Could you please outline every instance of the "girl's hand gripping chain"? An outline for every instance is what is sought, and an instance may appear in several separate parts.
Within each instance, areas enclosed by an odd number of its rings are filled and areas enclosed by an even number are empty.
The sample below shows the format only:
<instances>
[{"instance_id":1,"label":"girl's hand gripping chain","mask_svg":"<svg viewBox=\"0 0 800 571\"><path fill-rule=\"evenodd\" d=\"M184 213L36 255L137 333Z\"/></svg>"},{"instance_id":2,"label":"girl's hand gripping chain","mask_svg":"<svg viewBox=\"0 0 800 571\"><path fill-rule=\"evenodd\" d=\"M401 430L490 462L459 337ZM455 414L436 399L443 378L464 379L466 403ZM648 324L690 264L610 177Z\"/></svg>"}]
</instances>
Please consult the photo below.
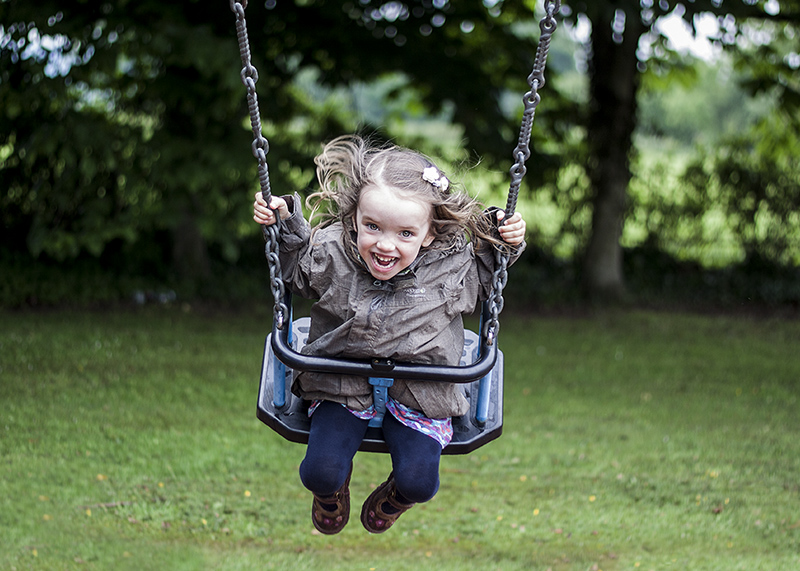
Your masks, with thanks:
<instances>
[{"instance_id":1,"label":"girl's hand gripping chain","mask_svg":"<svg viewBox=\"0 0 800 571\"><path fill-rule=\"evenodd\" d=\"M516 212L503 224L499 225L499 231L503 240L510 245L515 246L520 244L524 241L526 229L526 224L520 213ZM497 214L498 221L502 221L505 216L505 212L501 210Z\"/></svg>"},{"instance_id":2,"label":"girl's hand gripping chain","mask_svg":"<svg viewBox=\"0 0 800 571\"><path fill-rule=\"evenodd\" d=\"M254 220L260 224L269 226L276 222L274 211L277 210L282 221L288 218L290 214L286 201L280 197L272 196L269 206L264 199L260 191L255 194L254 211Z\"/></svg>"}]
</instances>

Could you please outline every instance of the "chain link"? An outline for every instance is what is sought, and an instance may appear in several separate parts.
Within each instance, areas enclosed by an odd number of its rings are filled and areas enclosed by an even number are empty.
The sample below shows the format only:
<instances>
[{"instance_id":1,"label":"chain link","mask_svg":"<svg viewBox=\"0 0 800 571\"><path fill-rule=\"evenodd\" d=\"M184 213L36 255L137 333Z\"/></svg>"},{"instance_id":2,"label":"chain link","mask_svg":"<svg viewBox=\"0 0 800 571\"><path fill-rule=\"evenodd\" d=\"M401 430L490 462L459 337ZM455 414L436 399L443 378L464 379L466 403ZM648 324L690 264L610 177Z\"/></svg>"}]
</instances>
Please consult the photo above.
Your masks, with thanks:
<instances>
[{"instance_id":1,"label":"chain link","mask_svg":"<svg viewBox=\"0 0 800 571\"><path fill-rule=\"evenodd\" d=\"M525 163L531 155L530 142L535 112L541 98L537 91L545 84L544 73L552 34L557 28L556 14L561 10L561 0L544 0L545 14L540 23L541 34L534 59L533 69L527 79L530 89L523 97L524 108L517 145L513 152L514 163L509 171L511 180L505 212L507 220L515 211L521 183L527 171ZM504 305L503 290L507 282L507 269L509 258L509 252L498 249L496 253L496 268L492 279L493 286L489 301L490 316L484 323L484 334L490 343L496 338L499 327L499 315Z\"/></svg>"},{"instance_id":2,"label":"chain link","mask_svg":"<svg viewBox=\"0 0 800 571\"><path fill-rule=\"evenodd\" d=\"M230 6L236 17L236 29L240 55L242 63L241 78L247 92L247 101L253 138L252 151L258 162L258 176L261 193L268 205L271 201L271 193L268 167L266 158L269 151L269 141L263 136L256 87L258 72L252 62L245 16L245 10L248 0L230 0ZM275 215L276 223L262 228L265 244L265 255L268 261L270 276L270 287L274 300L274 320L278 329L282 329L287 320L289 312L284 302L285 290L283 281L279 256L280 230L280 218L276 211Z\"/></svg>"}]
</instances>

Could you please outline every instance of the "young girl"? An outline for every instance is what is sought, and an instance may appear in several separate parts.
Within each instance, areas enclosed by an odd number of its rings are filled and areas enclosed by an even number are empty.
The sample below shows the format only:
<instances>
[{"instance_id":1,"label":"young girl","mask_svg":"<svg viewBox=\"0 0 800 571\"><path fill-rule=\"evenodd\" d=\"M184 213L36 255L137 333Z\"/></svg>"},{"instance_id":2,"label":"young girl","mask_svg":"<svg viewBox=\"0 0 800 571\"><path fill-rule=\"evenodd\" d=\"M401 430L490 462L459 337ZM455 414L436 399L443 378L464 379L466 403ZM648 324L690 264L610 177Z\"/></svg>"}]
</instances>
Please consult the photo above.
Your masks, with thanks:
<instances>
[{"instance_id":1,"label":"young girl","mask_svg":"<svg viewBox=\"0 0 800 571\"><path fill-rule=\"evenodd\" d=\"M360 137L340 137L327 144L315 161L321 190L308 198L313 215L322 203L330 210L313 232L303 217L299 196L273 197L269 208L259 191L254 204L254 219L261 224L274 224L276 211L282 220L280 259L284 280L297 295L318 300L311 309L311 327L304 353L333 357L390 358L399 361L458 366L463 347L462 313L469 313L489 294L495 262L494 247L506 247L514 260L524 248L525 222L518 213L497 227L504 214L500 209L484 214L481 206L464 192L452 192L449 180L430 160L417 152L394 146L375 146ZM386 481L375 489L362 506L361 523L371 533L383 533L412 505L432 499L439 487L439 456L452 437L451 417L466 414L470 408L459 386L452 383L395 380L390 389L382 431L391 456L393 470ZM293 382L292 392L313 403L309 409L311 424L306 455L300 466L301 481L313 493L312 522L324 534L338 534L348 522L350 509L349 484L353 459L375 411L367 378L302 371Z\"/></svg>"}]
</instances>

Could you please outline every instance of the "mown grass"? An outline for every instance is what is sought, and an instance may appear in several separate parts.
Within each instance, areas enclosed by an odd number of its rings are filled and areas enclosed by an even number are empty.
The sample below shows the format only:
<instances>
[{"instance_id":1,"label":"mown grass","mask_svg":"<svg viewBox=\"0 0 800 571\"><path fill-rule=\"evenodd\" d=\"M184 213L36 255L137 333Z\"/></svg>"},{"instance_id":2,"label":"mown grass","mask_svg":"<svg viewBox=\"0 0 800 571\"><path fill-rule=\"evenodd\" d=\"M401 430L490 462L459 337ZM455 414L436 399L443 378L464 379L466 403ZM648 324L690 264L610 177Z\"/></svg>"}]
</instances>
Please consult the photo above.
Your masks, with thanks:
<instances>
[{"instance_id":1,"label":"mown grass","mask_svg":"<svg viewBox=\"0 0 800 571\"><path fill-rule=\"evenodd\" d=\"M0 569L175 569L478 570L800 570L800 417L798 409L800 322L764 318L680 315L635 310L566 317L504 313L501 340L506 360L505 433L500 439L467 456L443 458L441 491L433 501L409 511L387 534L372 537L361 528L357 515L361 502L390 469L388 456L358 454L352 486L354 517L340 536L326 537L311 532L310 497L296 477L304 447L284 441L255 419L256 384L269 313L212 314L181 309L148 307L138 311L90 312L0 312Z\"/></svg>"}]
</instances>

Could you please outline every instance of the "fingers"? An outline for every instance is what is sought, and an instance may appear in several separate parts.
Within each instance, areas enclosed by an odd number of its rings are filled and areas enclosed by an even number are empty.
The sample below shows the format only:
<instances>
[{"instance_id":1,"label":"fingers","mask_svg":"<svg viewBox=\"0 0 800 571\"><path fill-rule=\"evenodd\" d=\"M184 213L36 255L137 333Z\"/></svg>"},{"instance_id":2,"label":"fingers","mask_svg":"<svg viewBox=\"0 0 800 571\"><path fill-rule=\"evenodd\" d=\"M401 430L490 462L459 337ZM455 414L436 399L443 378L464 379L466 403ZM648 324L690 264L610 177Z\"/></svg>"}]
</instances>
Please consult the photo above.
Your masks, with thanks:
<instances>
[{"instance_id":1,"label":"fingers","mask_svg":"<svg viewBox=\"0 0 800 571\"><path fill-rule=\"evenodd\" d=\"M283 217L282 210L286 210L285 201L277 197L271 197L270 207L268 206L260 191L255 194L254 209L254 219L257 223L265 225L271 225L276 222L276 218L274 210L278 210L281 217Z\"/></svg>"},{"instance_id":2,"label":"fingers","mask_svg":"<svg viewBox=\"0 0 800 571\"><path fill-rule=\"evenodd\" d=\"M254 207L254 219L257 223L265 225L270 225L275 223L275 217L273 212L268 207L266 202L263 197L261 192L257 192L255 196Z\"/></svg>"},{"instance_id":3,"label":"fingers","mask_svg":"<svg viewBox=\"0 0 800 571\"><path fill-rule=\"evenodd\" d=\"M506 222L499 227L499 231L502 239L509 244L514 245L519 245L524 241L526 230L526 224L520 213L514 213ZM506 214L502 211L498 211L498 220L502 220Z\"/></svg>"}]
</instances>

